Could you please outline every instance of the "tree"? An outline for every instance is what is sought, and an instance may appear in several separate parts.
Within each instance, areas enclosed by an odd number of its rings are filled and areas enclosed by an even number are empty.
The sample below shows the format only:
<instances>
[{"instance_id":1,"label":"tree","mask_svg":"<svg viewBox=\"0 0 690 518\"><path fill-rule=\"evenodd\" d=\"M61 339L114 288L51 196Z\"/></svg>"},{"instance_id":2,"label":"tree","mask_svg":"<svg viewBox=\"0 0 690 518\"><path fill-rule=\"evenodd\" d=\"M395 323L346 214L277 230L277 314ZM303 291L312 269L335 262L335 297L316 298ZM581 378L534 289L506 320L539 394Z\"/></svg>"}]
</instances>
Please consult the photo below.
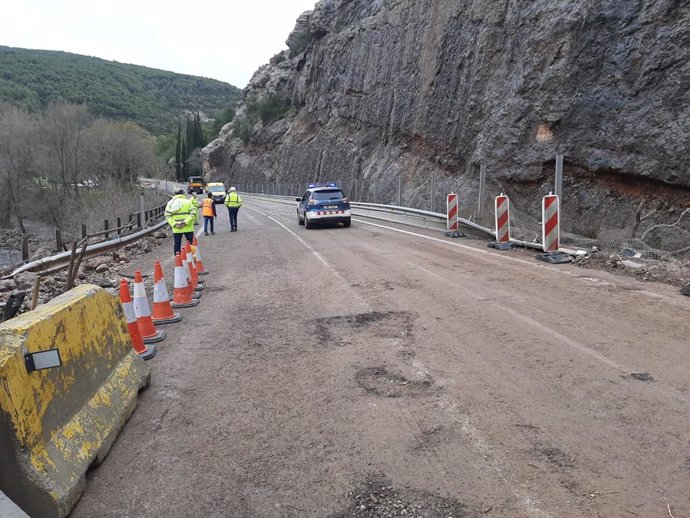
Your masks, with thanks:
<instances>
[{"instance_id":1,"label":"tree","mask_svg":"<svg viewBox=\"0 0 690 518\"><path fill-rule=\"evenodd\" d=\"M21 200L24 187L29 184L33 176L34 158L34 122L26 111L9 105L0 105L0 174L2 178L2 188L7 196L2 196L2 208L0 212L4 217L3 223L8 223L8 215L13 214L22 233L26 233L22 208L24 204Z\"/></svg>"}]
</instances>

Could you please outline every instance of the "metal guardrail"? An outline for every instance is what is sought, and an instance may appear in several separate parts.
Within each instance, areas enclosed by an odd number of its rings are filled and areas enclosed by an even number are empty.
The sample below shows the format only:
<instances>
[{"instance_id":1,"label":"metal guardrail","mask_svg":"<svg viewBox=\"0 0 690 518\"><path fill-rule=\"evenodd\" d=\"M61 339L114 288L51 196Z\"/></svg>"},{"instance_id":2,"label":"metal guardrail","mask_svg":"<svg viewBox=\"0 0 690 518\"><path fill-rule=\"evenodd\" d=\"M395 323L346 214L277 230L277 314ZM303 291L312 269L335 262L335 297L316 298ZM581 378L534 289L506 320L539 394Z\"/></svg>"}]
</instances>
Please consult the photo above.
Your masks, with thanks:
<instances>
[{"instance_id":1,"label":"metal guardrail","mask_svg":"<svg viewBox=\"0 0 690 518\"><path fill-rule=\"evenodd\" d=\"M419 228L442 231L447 231L447 215L429 211L404 207L358 202L350 202L353 216L363 217L371 219L402 224ZM495 231L463 218L458 218L459 224L466 228L478 231L486 237L495 239ZM295 197L250 193L246 193L252 197L265 199L286 204L292 204L296 203ZM514 245L543 251L543 247L541 243L523 241L510 239ZM561 252L572 255L583 255L585 251L560 248Z\"/></svg>"}]
</instances>

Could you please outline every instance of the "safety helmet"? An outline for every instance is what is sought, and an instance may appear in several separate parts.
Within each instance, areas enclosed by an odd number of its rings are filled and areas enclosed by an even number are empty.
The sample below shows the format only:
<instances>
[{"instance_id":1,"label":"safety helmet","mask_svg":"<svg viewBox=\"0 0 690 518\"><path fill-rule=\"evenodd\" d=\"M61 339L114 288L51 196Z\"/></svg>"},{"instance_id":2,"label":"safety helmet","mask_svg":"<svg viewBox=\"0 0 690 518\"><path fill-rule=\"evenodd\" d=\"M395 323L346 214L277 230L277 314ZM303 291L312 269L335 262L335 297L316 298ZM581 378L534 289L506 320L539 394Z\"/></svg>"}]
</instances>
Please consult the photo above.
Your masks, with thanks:
<instances>
[{"instance_id":1,"label":"safety helmet","mask_svg":"<svg viewBox=\"0 0 690 518\"><path fill-rule=\"evenodd\" d=\"M236 191L236 188L234 187L230 187L230 189L229 189L231 192Z\"/></svg>"},{"instance_id":2,"label":"safety helmet","mask_svg":"<svg viewBox=\"0 0 690 518\"><path fill-rule=\"evenodd\" d=\"M180 187L176 188L175 187L174 193L175 195L184 194L184 192L185 192L183 188L178 188Z\"/></svg>"}]
</instances>

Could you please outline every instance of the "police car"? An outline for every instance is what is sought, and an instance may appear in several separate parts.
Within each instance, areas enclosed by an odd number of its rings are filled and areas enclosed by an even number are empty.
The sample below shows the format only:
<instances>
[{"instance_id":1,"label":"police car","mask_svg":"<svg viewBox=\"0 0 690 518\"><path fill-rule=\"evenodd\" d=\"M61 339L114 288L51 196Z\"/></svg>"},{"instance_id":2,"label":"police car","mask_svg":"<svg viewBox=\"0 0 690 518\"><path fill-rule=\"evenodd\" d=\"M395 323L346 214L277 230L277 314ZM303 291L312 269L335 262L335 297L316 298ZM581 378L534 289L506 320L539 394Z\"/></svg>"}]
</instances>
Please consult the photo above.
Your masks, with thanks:
<instances>
[{"instance_id":1,"label":"police car","mask_svg":"<svg viewBox=\"0 0 690 518\"><path fill-rule=\"evenodd\" d=\"M308 229L312 228L319 223L342 223L344 227L350 227L351 223L351 214L349 201L342 190L334 183L329 183L324 186L319 186L316 184L309 184L309 187L301 198L295 198L299 203L297 207L297 215L298 223Z\"/></svg>"}]
</instances>

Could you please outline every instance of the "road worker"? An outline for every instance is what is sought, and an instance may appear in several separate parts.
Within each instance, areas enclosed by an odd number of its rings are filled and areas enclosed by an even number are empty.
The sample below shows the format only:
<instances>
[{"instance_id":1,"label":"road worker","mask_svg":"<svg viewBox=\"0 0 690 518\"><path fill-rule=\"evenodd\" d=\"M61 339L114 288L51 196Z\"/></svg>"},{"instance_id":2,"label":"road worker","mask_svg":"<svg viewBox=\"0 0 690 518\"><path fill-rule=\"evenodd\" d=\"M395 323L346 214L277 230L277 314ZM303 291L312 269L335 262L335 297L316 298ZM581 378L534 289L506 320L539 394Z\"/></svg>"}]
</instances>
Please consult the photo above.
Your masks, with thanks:
<instances>
[{"instance_id":1,"label":"road worker","mask_svg":"<svg viewBox=\"0 0 690 518\"><path fill-rule=\"evenodd\" d=\"M172 229L174 238L174 255L181 251L182 236L186 237L187 241L191 244L193 243L194 233L195 208L191 200L186 197L183 188L178 188L173 192L175 194L167 204L165 210L165 219Z\"/></svg>"},{"instance_id":2,"label":"road worker","mask_svg":"<svg viewBox=\"0 0 690 518\"><path fill-rule=\"evenodd\" d=\"M214 220L217 216L215 205L212 192L207 192L207 198L203 200L202 205L202 215L204 219L204 235L209 236L209 225L210 227L210 234L215 234L214 229Z\"/></svg>"},{"instance_id":3,"label":"road worker","mask_svg":"<svg viewBox=\"0 0 690 518\"><path fill-rule=\"evenodd\" d=\"M194 220L193 225L197 225L198 221L199 203L195 193L191 193L190 199L194 207Z\"/></svg>"},{"instance_id":4,"label":"road worker","mask_svg":"<svg viewBox=\"0 0 690 518\"><path fill-rule=\"evenodd\" d=\"M230 187L228 195L226 197L224 204L227 206L229 215L231 228L231 232L237 231L237 216L239 209L242 205L242 200L241 196L237 193L235 187Z\"/></svg>"}]
</instances>

